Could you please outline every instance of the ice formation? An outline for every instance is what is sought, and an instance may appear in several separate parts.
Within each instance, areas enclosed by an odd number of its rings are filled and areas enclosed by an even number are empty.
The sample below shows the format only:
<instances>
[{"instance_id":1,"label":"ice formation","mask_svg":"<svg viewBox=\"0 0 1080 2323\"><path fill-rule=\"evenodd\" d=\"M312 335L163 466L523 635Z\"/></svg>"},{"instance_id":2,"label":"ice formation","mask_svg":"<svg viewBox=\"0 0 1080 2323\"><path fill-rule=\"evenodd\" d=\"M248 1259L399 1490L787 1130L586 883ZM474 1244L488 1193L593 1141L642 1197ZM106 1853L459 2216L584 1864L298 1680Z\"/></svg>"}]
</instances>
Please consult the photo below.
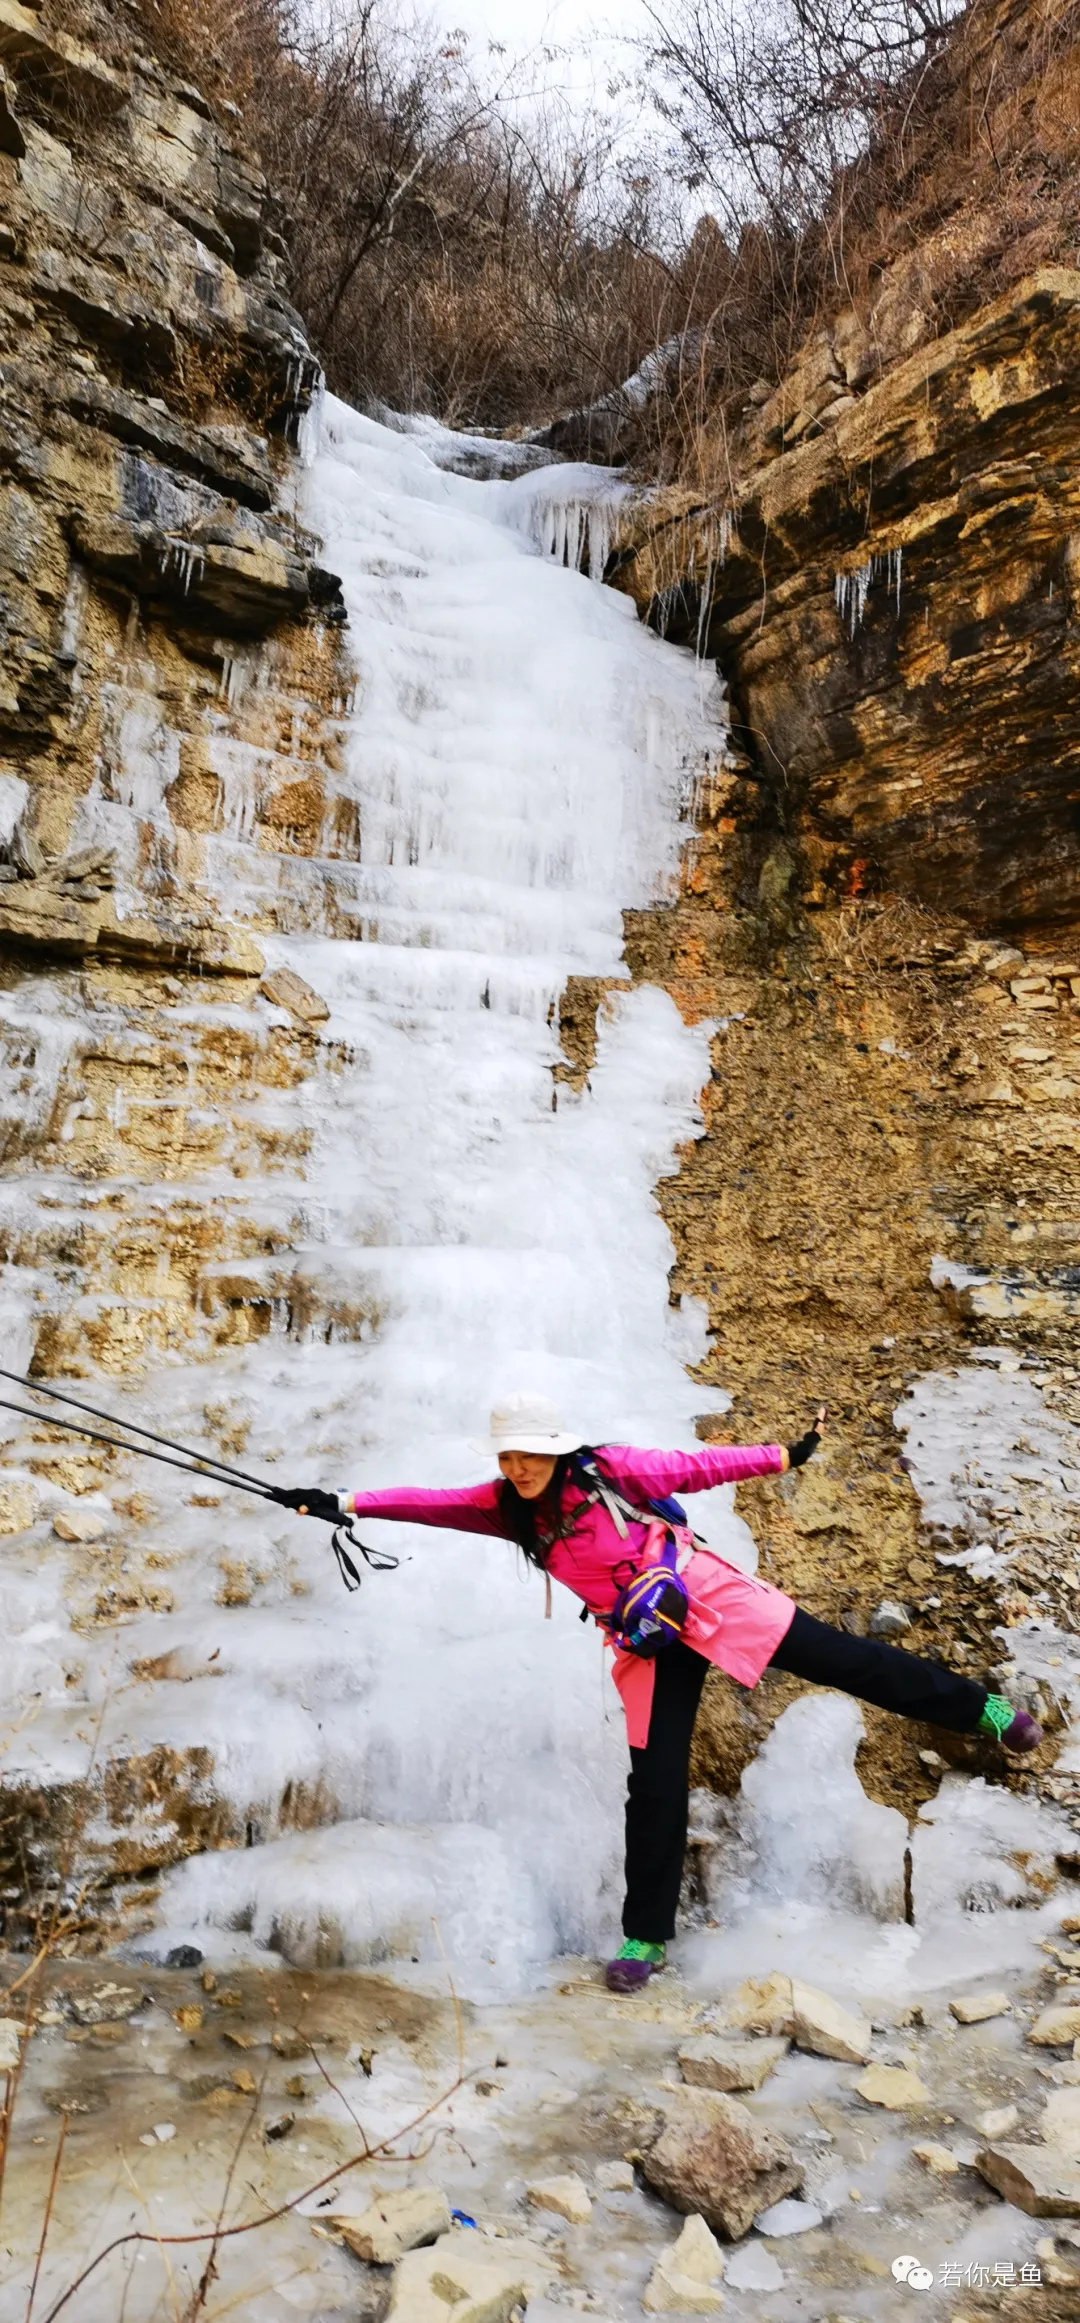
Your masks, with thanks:
<instances>
[{"instance_id":1,"label":"ice formation","mask_svg":"<svg viewBox=\"0 0 1080 2323\"><path fill-rule=\"evenodd\" d=\"M221 918L270 916L282 934L258 936L271 964L295 968L330 1004L314 1077L255 1102L274 1129L311 1137L303 1168L260 1178L209 1170L190 1195L254 1225L243 1267L274 1316L270 1335L204 1362L159 1367L131 1402L135 1416L197 1442L225 1421L250 1468L287 1481L461 1483L487 1472L469 1446L497 1389L529 1384L556 1395L586 1438L688 1443L709 1397L686 1373L705 1348L703 1318L668 1306L669 1241L652 1189L698 1121L697 1093L708 1072L708 1027L685 1028L667 995L624 983L621 910L672 894L687 804L725 744L721 705L689 653L666 646L638 624L631 604L557 558L588 523L610 523L612 479L572 470L483 483L435 466L421 438L393 432L329 399L300 509L343 581L356 683L343 713L340 793L359 813L360 861L314 862L257 848L260 765L220 736L221 826L205 840L205 884ZM99 1751L202 1750L250 1845L191 1863L165 1889L168 1925L243 1926L304 1958L370 1958L446 1945L458 1960L520 1964L612 1933L626 1745L596 1631L581 1628L569 1597L545 1623L542 1588L499 1542L383 1527L404 1564L345 1598L321 1527L235 1495L193 1506L183 1480L130 1463L121 1482L152 1490L174 1606L86 1636L70 1631L60 1550L47 1528L64 1486L32 1478L39 1509L3 1677L8 1773L77 1776L100 1715ZM116 705L116 780L89 800L75 844L115 844L122 885L147 822L167 840L171 742L126 697ZM595 1063L581 1096L553 1087L554 1003L572 973L611 978ZM744 1562L752 1547L725 1490L694 1503L700 1529ZM53 998L53 1045L76 1035L78 1001ZM33 1287L13 1285L11 1331L23 1328ZM323 934L327 893L356 938ZM223 1575L242 1570L248 1602L223 1602ZM235 1011L250 1034L268 1022L262 1002ZM20 1179L5 1196L12 1212L32 1194Z\"/></svg>"},{"instance_id":2,"label":"ice formation","mask_svg":"<svg viewBox=\"0 0 1080 2323\"><path fill-rule=\"evenodd\" d=\"M855 1772L854 1756L865 1729L857 1703L837 1695L816 1693L797 1700L784 1711L740 1781L739 1831L750 1858L744 1901L782 1900L862 1911L882 1920L902 1917L904 1906L904 1858L908 1827L900 1812L869 1800Z\"/></svg>"},{"instance_id":3,"label":"ice formation","mask_svg":"<svg viewBox=\"0 0 1080 2323\"><path fill-rule=\"evenodd\" d=\"M996 1550L1008 1547L1017 1486L1031 1485L1060 1502L1076 1497L1080 1484L1061 1464L1069 1445L1068 1432L1047 1408L1037 1384L1008 1350L979 1350L987 1360L916 1378L894 1416L897 1427L906 1437L907 1461L929 1525L943 1534L958 1530Z\"/></svg>"},{"instance_id":4,"label":"ice formation","mask_svg":"<svg viewBox=\"0 0 1080 2323\"><path fill-rule=\"evenodd\" d=\"M935 1796L921 1807L912 1838L912 1889L916 1922L957 1913L989 1913L1000 1907L1034 1903L1053 1886L1055 1848L1069 1844L1069 1824L1056 1810L975 1777L952 1773L944 1776Z\"/></svg>"},{"instance_id":5,"label":"ice formation","mask_svg":"<svg viewBox=\"0 0 1080 2323\"><path fill-rule=\"evenodd\" d=\"M520 525L542 551L561 565L587 569L592 580L602 579L614 542L620 516L633 497L633 489L613 470L574 462L520 476L503 487L503 503L508 521Z\"/></svg>"}]
</instances>

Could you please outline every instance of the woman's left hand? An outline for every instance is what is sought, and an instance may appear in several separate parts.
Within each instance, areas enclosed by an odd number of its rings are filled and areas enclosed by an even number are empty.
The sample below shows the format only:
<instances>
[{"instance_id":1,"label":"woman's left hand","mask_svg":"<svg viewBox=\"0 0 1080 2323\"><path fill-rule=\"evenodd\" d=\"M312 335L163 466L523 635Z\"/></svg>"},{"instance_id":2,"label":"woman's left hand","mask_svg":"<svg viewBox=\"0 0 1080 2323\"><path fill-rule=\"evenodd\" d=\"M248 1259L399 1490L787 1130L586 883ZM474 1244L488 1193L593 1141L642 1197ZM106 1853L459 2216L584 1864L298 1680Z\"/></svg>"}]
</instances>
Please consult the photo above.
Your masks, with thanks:
<instances>
[{"instance_id":1,"label":"woman's left hand","mask_svg":"<svg viewBox=\"0 0 1080 2323\"><path fill-rule=\"evenodd\" d=\"M827 1407L820 1406L810 1429L795 1443L786 1448L784 1471L805 1464L818 1448L828 1417Z\"/></svg>"}]
</instances>

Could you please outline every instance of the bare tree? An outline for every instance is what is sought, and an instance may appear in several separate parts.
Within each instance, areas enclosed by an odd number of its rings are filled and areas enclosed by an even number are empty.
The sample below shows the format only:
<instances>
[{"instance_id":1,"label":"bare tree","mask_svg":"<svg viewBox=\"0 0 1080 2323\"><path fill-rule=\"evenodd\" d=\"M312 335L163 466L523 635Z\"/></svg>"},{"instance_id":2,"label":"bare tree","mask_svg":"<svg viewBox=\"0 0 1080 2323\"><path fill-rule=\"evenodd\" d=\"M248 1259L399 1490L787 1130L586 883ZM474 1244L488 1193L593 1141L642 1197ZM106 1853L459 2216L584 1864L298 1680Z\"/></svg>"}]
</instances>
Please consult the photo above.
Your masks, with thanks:
<instances>
[{"instance_id":1,"label":"bare tree","mask_svg":"<svg viewBox=\"0 0 1080 2323\"><path fill-rule=\"evenodd\" d=\"M883 112L921 61L933 55L957 9L959 0L777 0L764 10L752 0L645 0L654 30L645 46L655 105L673 133L674 154L691 190L707 189L726 231L737 236L749 220L762 221L782 236L801 235L821 215L840 172L872 144Z\"/></svg>"}]
</instances>

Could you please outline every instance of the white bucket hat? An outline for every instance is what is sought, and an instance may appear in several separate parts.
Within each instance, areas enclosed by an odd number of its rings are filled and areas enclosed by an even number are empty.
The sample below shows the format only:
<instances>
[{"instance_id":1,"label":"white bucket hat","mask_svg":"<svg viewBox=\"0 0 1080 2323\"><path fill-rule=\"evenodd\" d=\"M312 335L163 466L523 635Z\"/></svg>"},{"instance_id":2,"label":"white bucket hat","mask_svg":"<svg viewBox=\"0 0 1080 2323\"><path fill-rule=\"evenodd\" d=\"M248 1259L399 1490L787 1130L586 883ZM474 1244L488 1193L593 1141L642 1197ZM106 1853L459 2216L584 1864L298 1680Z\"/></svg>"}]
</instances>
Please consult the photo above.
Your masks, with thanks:
<instances>
[{"instance_id":1,"label":"white bucket hat","mask_svg":"<svg viewBox=\"0 0 1080 2323\"><path fill-rule=\"evenodd\" d=\"M557 1457L578 1448L583 1440L580 1435L566 1432L562 1424L562 1415L554 1403L540 1394L520 1393L506 1397L494 1406L490 1414L490 1436L473 1442L472 1448L485 1454L516 1451Z\"/></svg>"}]
</instances>

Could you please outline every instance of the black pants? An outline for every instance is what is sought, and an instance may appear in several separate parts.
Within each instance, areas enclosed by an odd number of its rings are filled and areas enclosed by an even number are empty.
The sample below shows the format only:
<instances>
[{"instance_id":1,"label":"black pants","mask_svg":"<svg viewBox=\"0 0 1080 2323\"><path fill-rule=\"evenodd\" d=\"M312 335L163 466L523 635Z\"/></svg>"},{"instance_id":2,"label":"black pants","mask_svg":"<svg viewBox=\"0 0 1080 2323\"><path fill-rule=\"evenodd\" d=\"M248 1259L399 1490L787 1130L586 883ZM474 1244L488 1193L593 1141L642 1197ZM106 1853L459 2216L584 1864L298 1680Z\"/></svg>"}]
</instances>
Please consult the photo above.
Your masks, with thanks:
<instances>
[{"instance_id":1,"label":"black pants","mask_svg":"<svg viewBox=\"0 0 1080 2323\"><path fill-rule=\"evenodd\" d=\"M658 1654L649 1736L645 1748L632 1748L626 1810L626 1898L623 1915L624 1935L659 1944L673 1937L686 1843L689 1798L688 1767L693 1730L708 1662L681 1641ZM875 1639L850 1636L797 1609L789 1630L771 1658L770 1665L818 1685L828 1686L902 1715L961 1733L974 1731L988 1697L985 1686Z\"/></svg>"}]
</instances>

